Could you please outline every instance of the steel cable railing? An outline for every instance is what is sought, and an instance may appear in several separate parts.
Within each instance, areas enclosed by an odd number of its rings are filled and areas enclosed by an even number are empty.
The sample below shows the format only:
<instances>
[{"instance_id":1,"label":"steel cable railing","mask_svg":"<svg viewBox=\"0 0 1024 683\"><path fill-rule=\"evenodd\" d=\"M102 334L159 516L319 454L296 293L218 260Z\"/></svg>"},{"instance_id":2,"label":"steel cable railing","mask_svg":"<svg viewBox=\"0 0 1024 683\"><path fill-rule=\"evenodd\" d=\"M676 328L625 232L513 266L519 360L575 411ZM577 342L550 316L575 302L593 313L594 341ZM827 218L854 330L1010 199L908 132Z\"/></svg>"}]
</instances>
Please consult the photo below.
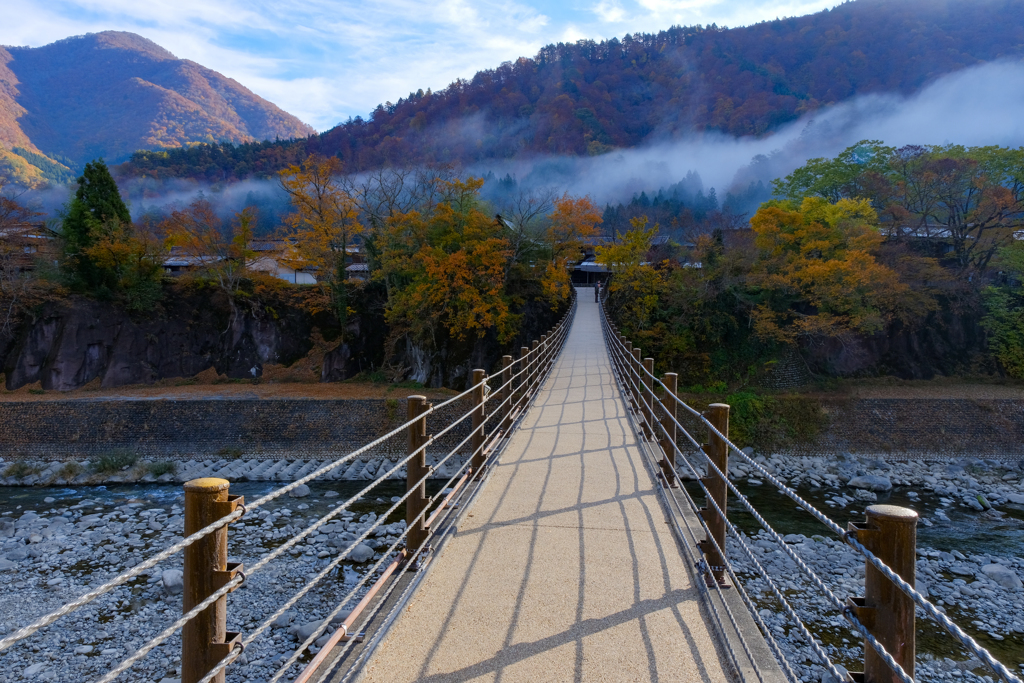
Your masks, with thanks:
<instances>
[{"instance_id":1,"label":"steel cable railing","mask_svg":"<svg viewBox=\"0 0 1024 683\"><path fill-rule=\"evenodd\" d=\"M30 637L41 629L110 592L196 542L222 529L242 516L351 461L390 439L407 432L411 426L433 413L482 389L482 405L475 405L398 461L386 472L378 475L363 489L262 557L243 574L235 575L174 622L134 651L132 655L98 679L97 683L109 683L169 638L187 623L269 564L343 512L397 472L480 409L484 417L459 444L425 470L422 477L382 515L347 544L331 562L237 647L232 649L206 681L237 658L245 647L266 630L273 621L308 593L361 543L379 528L385 520L474 437L484 434L489 423L499 415L504 422L519 403L520 415L534 398L566 339L576 305L575 297L569 310L545 339L515 360L520 368L498 387L491 389L492 378L486 377L464 391L436 405L428 406L414 418L367 444L209 524L110 580L0 640L0 653ZM358 593L382 563L407 537L411 529L408 525L381 557L344 598L316 632L318 636L338 611ZM479 443L449 480L449 485L462 475L487 443L482 437ZM315 636L305 642L272 679L277 681L315 640ZM415 519L417 524L443 495L439 493L429 498ZM411 557L416 558L427 547L424 542ZM491 396L501 394L502 400L495 405ZM487 413L482 406L490 406L494 409Z\"/></svg>"},{"instance_id":2,"label":"steel cable railing","mask_svg":"<svg viewBox=\"0 0 1024 683\"><path fill-rule=\"evenodd\" d=\"M728 449L739 456L782 492L857 551L915 602L925 614L936 621L1007 683L1020 683L1020 679L969 636L947 616L856 539L855 532L845 532L841 527L783 483L721 433L705 416L684 402L660 379L629 356L612 328L602 307L602 319L616 366L631 389L627 394L636 409L636 417L652 435L659 430L667 437L671 436L658 420L647 420L653 414L655 405L690 441L706 462L729 488L743 505L795 563L841 612L853 629L865 639L900 679L908 683L912 680L853 613L795 553L757 512L749 501L702 450L700 445L653 391L655 384L663 389L666 400L670 397L675 405L681 406L727 445ZM714 506L729 526L730 530L784 605L788 606L781 592L754 557L739 533L727 520L723 511ZM674 453L681 455L706 494L707 489L685 455L673 441ZM640 372L651 380L651 387L642 386ZM714 503L709 494L708 501Z\"/></svg>"}]
</instances>

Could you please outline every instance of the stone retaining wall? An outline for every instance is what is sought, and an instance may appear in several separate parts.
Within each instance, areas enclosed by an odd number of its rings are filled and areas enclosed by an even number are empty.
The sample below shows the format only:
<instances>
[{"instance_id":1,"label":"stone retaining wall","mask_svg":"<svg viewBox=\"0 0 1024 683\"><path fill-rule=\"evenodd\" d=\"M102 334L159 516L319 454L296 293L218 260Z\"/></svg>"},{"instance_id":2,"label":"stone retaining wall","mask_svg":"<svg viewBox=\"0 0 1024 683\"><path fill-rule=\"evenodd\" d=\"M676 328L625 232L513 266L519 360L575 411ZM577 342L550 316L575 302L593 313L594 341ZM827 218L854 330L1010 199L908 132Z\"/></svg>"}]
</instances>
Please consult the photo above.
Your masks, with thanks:
<instances>
[{"instance_id":1,"label":"stone retaining wall","mask_svg":"<svg viewBox=\"0 0 1024 683\"><path fill-rule=\"evenodd\" d=\"M129 450L144 458L180 460L243 456L247 459L325 459L346 453L378 438L403 423L407 414L406 400L80 400L24 402L0 402L0 459L60 460L96 457L117 450ZM436 433L471 408L467 398L439 409L428 417L428 433ZM436 449L451 449L470 433L470 419L465 420L438 440ZM374 456L405 454L406 438L402 433L374 449Z\"/></svg>"},{"instance_id":2,"label":"stone retaining wall","mask_svg":"<svg viewBox=\"0 0 1024 683\"><path fill-rule=\"evenodd\" d=\"M1024 400L928 399L858 399L822 402L829 424L816 439L791 449L792 454L803 455L851 452L883 455L890 459L908 459L924 457L1024 458Z\"/></svg>"}]
</instances>

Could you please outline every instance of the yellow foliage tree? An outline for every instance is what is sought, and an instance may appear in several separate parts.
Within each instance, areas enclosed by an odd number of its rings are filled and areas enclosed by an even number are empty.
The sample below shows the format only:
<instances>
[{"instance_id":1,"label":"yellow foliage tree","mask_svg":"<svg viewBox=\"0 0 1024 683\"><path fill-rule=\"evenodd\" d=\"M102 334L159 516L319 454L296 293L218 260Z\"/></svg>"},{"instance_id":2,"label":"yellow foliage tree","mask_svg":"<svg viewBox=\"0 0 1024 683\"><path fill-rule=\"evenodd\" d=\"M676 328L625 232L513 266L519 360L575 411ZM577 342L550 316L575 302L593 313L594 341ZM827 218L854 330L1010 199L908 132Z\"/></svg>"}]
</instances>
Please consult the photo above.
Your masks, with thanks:
<instances>
[{"instance_id":1,"label":"yellow foliage tree","mask_svg":"<svg viewBox=\"0 0 1024 683\"><path fill-rule=\"evenodd\" d=\"M842 199L833 204L821 197L807 197L798 205L790 201L773 201L762 206L751 220L758 255L748 278L748 284L760 290L761 300L752 313L755 330L763 339L791 343L800 337L841 337L852 332L868 334L881 331L889 321L908 314L914 306L914 296L895 271L879 263L875 257L883 239L877 227L877 216L867 200Z\"/></svg>"},{"instance_id":2,"label":"yellow foliage tree","mask_svg":"<svg viewBox=\"0 0 1024 683\"><path fill-rule=\"evenodd\" d=\"M312 154L300 165L293 165L280 172L280 184L289 196L295 211L285 219L289 229L288 236L294 247L294 252L285 259L286 263L296 270L305 268L314 270L323 305L334 310L343 328L349 313L346 282L349 259L347 250L353 237L363 232L363 227L359 220L356 198L345 188L342 177L342 164L338 158Z\"/></svg>"},{"instance_id":3,"label":"yellow foliage tree","mask_svg":"<svg viewBox=\"0 0 1024 683\"><path fill-rule=\"evenodd\" d=\"M653 313L657 305L663 281L661 274L646 260L654 236L658 231L658 224L648 229L646 216L631 219L632 228L624 234L619 233L615 243L598 247L596 251L597 262L609 267L613 274L607 287L619 320L629 320L635 330L644 330L650 325Z\"/></svg>"},{"instance_id":4,"label":"yellow foliage tree","mask_svg":"<svg viewBox=\"0 0 1024 683\"><path fill-rule=\"evenodd\" d=\"M443 347L445 338L460 342L482 337L493 329L501 343L507 342L515 332L517 319L510 311L505 289L505 275L512 253L508 241L501 236L502 228L479 209L478 198L482 179L444 180L442 190L443 200L421 212L396 213L388 219L385 233L386 248L382 250L381 267L376 276L387 281L389 296L386 317L394 333L411 335L416 342L435 350Z\"/></svg>"}]
</instances>

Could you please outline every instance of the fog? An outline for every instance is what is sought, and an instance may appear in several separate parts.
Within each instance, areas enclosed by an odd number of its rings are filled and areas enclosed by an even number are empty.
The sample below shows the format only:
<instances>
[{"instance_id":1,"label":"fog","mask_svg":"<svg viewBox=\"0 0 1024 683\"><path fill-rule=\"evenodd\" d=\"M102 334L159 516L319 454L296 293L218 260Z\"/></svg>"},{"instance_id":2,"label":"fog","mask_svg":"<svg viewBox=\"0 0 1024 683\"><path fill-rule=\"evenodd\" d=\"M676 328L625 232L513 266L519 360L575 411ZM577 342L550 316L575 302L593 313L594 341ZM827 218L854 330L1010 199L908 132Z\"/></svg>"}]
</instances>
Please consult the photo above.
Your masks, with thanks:
<instances>
[{"instance_id":1,"label":"fog","mask_svg":"<svg viewBox=\"0 0 1024 683\"><path fill-rule=\"evenodd\" d=\"M466 175L513 175L521 189L544 188L590 196L599 204L627 202L640 191L652 192L680 181L690 172L698 174L705 188L715 188L720 199L729 191L741 191L757 180L766 185L815 157L830 157L863 139L876 139L893 146L943 144L1023 146L1024 137L1024 61L1001 61L967 69L942 77L911 96L884 94L862 96L808 115L767 136L737 138L715 133L684 136L593 157L550 156L478 163L465 168ZM147 214L156 217L186 205L202 194L212 201L225 219L249 205L259 207L261 233L273 229L288 208L286 195L275 180L250 180L229 184L208 185L185 180L126 179L120 183L135 219ZM28 193L31 204L52 217L69 198L69 188L60 187ZM459 132L448 126L444 134L485 136L483 116L462 120Z\"/></svg>"},{"instance_id":2,"label":"fog","mask_svg":"<svg viewBox=\"0 0 1024 683\"><path fill-rule=\"evenodd\" d=\"M631 149L619 150L597 157L548 157L499 163L483 163L469 169L478 173L489 171L500 177L510 172L524 186L554 186L576 194L588 194L601 204L627 201L640 190L650 192L680 181L688 171L697 171L706 187L715 187L722 198L728 190L744 190L751 181L767 182L785 175L812 158L832 156L863 139L877 139L892 146L942 144L1024 146L1024 61L1003 61L970 68L939 79L912 96L866 95L819 111L797 121L768 136L736 138L716 133L689 136Z\"/></svg>"}]
</instances>

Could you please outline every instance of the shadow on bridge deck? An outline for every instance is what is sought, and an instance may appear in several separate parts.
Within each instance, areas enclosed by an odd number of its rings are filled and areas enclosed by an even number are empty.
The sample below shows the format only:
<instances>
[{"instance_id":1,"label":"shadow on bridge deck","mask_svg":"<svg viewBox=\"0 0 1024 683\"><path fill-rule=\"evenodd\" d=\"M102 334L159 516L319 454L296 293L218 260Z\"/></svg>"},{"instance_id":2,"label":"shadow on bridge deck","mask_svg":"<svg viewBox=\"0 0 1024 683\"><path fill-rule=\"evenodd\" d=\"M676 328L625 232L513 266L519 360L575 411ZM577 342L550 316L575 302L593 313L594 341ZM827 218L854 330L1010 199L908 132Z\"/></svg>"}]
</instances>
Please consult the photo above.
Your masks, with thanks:
<instances>
[{"instance_id":1,"label":"shadow on bridge deck","mask_svg":"<svg viewBox=\"0 0 1024 683\"><path fill-rule=\"evenodd\" d=\"M584 289L568 341L547 382L468 513L427 576L364 670L365 682L394 683L401 681L727 681L724 660L702 613L699 598L638 447L611 370L596 304Z\"/></svg>"}]
</instances>

